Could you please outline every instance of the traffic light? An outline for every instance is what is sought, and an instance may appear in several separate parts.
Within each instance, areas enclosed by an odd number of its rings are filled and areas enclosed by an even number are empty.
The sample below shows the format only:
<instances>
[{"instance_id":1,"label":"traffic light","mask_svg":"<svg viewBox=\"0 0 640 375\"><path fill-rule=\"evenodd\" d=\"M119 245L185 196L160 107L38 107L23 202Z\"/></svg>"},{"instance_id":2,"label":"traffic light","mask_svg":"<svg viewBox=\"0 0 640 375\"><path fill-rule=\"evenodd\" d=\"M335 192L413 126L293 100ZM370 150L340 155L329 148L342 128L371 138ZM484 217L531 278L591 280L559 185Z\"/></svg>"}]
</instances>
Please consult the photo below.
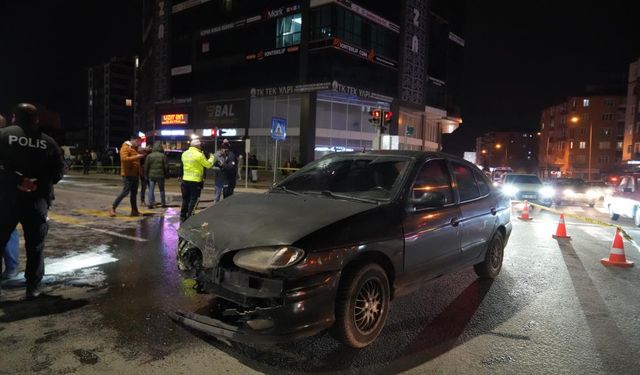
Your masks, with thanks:
<instances>
[{"instance_id":1,"label":"traffic light","mask_svg":"<svg viewBox=\"0 0 640 375\"><path fill-rule=\"evenodd\" d=\"M372 109L370 112L370 116L369 121L372 125L377 126L381 126L382 110L378 109Z\"/></svg>"},{"instance_id":2,"label":"traffic light","mask_svg":"<svg viewBox=\"0 0 640 375\"><path fill-rule=\"evenodd\" d=\"M380 133L385 133L388 128L388 126L391 122L393 113L390 111L382 111L383 123L382 121L381 126Z\"/></svg>"}]
</instances>

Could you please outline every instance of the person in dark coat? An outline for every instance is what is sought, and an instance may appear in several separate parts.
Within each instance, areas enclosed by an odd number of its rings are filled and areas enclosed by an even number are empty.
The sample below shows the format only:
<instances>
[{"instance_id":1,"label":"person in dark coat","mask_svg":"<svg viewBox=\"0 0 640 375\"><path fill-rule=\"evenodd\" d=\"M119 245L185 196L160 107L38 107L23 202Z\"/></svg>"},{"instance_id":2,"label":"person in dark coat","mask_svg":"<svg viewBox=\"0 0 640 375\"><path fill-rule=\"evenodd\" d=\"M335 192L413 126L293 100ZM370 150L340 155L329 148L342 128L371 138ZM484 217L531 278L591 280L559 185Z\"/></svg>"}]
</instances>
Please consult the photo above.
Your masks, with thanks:
<instances>
[{"instance_id":1,"label":"person in dark coat","mask_svg":"<svg viewBox=\"0 0 640 375\"><path fill-rule=\"evenodd\" d=\"M53 194L53 185L62 179L64 172L63 153L53 138L41 132L39 125L38 110L33 104L21 103L16 108L13 115L13 125L0 130L0 251L4 252L4 248L17 224L21 223L24 232L27 261L25 273L27 299L37 298L41 293L41 282L44 275L44 244L48 229L47 217Z\"/></svg>"},{"instance_id":2,"label":"person in dark coat","mask_svg":"<svg viewBox=\"0 0 640 375\"><path fill-rule=\"evenodd\" d=\"M154 191L157 184L160 192L161 205L163 208L167 208L165 197L165 180L168 168L167 165L167 159L162 146L160 142L156 142L153 147L152 152L146 157L144 167L146 177L149 182L148 198L147 202L150 209L154 207L155 201Z\"/></svg>"},{"instance_id":3,"label":"person in dark coat","mask_svg":"<svg viewBox=\"0 0 640 375\"><path fill-rule=\"evenodd\" d=\"M92 159L91 153L89 149L86 149L82 156L83 168L83 173L84 175L88 175Z\"/></svg>"}]
</instances>

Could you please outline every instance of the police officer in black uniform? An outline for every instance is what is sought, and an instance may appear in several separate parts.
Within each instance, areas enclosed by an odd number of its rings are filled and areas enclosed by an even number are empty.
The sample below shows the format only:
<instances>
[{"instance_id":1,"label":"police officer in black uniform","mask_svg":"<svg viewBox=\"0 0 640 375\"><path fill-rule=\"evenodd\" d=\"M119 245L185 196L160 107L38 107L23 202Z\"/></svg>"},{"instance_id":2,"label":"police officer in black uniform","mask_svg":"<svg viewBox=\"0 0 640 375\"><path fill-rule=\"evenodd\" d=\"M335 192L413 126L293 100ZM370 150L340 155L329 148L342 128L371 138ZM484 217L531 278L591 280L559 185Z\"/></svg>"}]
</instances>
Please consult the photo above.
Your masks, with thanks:
<instances>
[{"instance_id":1,"label":"police officer in black uniform","mask_svg":"<svg viewBox=\"0 0 640 375\"><path fill-rule=\"evenodd\" d=\"M34 105L23 103L17 106L13 114L13 125L0 130L0 251L3 251L11 233L19 221L23 226L27 259L25 275L27 283L27 299L36 298L41 292L41 283L44 273L44 241L48 231L47 214L53 195L53 186L63 177L64 163L61 150L53 139L39 130L37 109Z\"/></svg>"}]
</instances>

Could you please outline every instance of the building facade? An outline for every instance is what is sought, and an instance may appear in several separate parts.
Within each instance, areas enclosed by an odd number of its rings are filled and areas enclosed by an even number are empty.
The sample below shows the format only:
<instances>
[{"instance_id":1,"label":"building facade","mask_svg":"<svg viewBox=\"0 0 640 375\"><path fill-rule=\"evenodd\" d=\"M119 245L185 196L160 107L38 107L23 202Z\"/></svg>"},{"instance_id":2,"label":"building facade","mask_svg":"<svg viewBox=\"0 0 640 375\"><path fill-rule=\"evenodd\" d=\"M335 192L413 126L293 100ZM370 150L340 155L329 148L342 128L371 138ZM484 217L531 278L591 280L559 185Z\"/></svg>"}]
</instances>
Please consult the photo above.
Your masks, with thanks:
<instances>
[{"instance_id":1,"label":"building facade","mask_svg":"<svg viewBox=\"0 0 640 375\"><path fill-rule=\"evenodd\" d=\"M541 117L538 167L540 175L546 178L559 177L579 177L591 180L600 180L622 160L623 153L625 97L613 95L594 95L590 96L571 97L565 102L544 109Z\"/></svg>"},{"instance_id":2,"label":"building facade","mask_svg":"<svg viewBox=\"0 0 640 375\"><path fill-rule=\"evenodd\" d=\"M387 148L439 150L442 131L452 132L461 122L457 95L464 42L463 35L451 15L460 13L454 2L410 0L400 2L372 1L360 4L345 0L264 1L198 0L179 1L145 0L144 48L141 66L143 101L143 130L148 138L159 139L171 147L184 147L192 134L206 140L228 138L238 152L244 151L248 139L250 152L271 166L292 158L306 163L328 152L371 149L379 146L376 128L369 123L371 109L378 108L394 113L387 136L380 142ZM286 128L286 138L278 143L277 154L271 132L276 123Z\"/></svg>"},{"instance_id":3,"label":"building facade","mask_svg":"<svg viewBox=\"0 0 640 375\"><path fill-rule=\"evenodd\" d=\"M88 69L87 128L87 142L83 147L98 151L102 151L111 147L118 147L133 134L136 112L137 98L136 75L136 58L115 58L108 62Z\"/></svg>"},{"instance_id":4,"label":"building facade","mask_svg":"<svg viewBox=\"0 0 640 375\"><path fill-rule=\"evenodd\" d=\"M628 76L628 82L625 121L625 129L623 151L623 160L626 161L632 160L636 161L640 160L640 59L630 64Z\"/></svg>"},{"instance_id":5,"label":"building facade","mask_svg":"<svg viewBox=\"0 0 640 375\"><path fill-rule=\"evenodd\" d=\"M476 156L477 164L484 168L511 167L515 172L522 173L537 173L538 138L540 137L533 132L491 132L480 137L476 138Z\"/></svg>"}]
</instances>

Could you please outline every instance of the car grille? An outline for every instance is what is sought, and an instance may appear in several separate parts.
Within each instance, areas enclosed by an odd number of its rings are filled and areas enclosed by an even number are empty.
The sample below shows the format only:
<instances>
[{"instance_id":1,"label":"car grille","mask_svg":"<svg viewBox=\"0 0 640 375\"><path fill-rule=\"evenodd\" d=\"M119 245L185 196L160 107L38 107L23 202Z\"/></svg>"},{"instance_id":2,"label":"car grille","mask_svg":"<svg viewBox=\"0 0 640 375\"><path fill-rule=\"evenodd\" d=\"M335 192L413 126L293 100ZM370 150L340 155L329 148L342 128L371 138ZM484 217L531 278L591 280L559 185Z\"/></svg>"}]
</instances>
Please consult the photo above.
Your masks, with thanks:
<instances>
[{"instance_id":1,"label":"car grille","mask_svg":"<svg viewBox=\"0 0 640 375\"><path fill-rule=\"evenodd\" d=\"M538 193L534 191L521 191L517 193L516 198L519 200L538 200Z\"/></svg>"}]
</instances>

